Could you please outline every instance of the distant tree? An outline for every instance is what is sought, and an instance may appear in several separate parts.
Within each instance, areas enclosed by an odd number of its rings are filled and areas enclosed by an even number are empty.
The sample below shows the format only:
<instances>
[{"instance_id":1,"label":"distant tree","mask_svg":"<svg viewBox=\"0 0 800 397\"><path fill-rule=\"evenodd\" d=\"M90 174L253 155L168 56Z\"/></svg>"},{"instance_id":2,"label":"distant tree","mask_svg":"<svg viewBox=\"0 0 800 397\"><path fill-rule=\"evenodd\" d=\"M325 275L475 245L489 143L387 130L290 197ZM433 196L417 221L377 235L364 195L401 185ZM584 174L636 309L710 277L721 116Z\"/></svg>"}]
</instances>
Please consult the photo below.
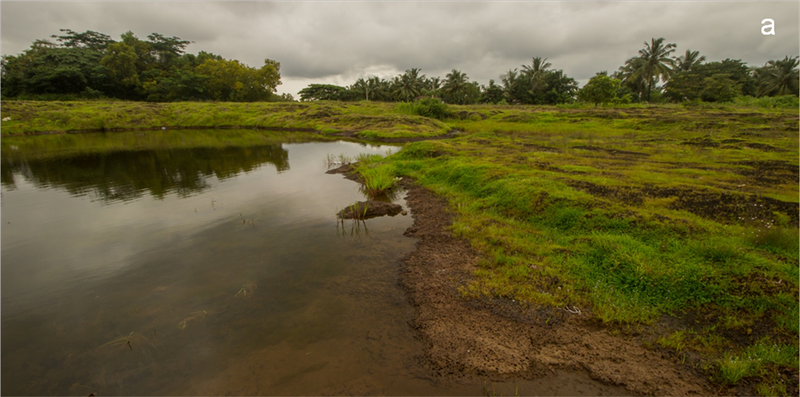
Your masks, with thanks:
<instances>
[{"instance_id":1,"label":"distant tree","mask_svg":"<svg viewBox=\"0 0 800 397\"><path fill-rule=\"evenodd\" d=\"M151 50L155 59L162 64L168 64L185 53L185 48L193 42L189 41L183 40L177 37L166 37L157 33L152 33L146 37L148 37Z\"/></svg>"},{"instance_id":2,"label":"distant tree","mask_svg":"<svg viewBox=\"0 0 800 397\"><path fill-rule=\"evenodd\" d=\"M293 102L295 101L293 97L290 93L284 93L280 95L278 101L285 102Z\"/></svg>"},{"instance_id":3,"label":"distant tree","mask_svg":"<svg viewBox=\"0 0 800 397\"><path fill-rule=\"evenodd\" d=\"M258 82L262 88L271 93L275 93L277 90L277 86L282 84L280 72L281 67L280 62L267 58L264 60L264 64L258 71Z\"/></svg>"},{"instance_id":4,"label":"distant tree","mask_svg":"<svg viewBox=\"0 0 800 397\"><path fill-rule=\"evenodd\" d=\"M392 81L390 81L383 79L378 80L377 76L375 79L377 83L373 91L374 95L373 96L374 100L389 102L398 101L394 86Z\"/></svg>"},{"instance_id":5,"label":"distant tree","mask_svg":"<svg viewBox=\"0 0 800 397\"><path fill-rule=\"evenodd\" d=\"M695 66L701 64L705 61L706 57L699 55L699 51L692 51L687 49L684 55L679 57L674 57L674 71L681 72L689 71Z\"/></svg>"},{"instance_id":6,"label":"distant tree","mask_svg":"<svg viewBox=\"0 0 800 397\"><path fill-rule=\"evenodd\" d=\"M397 81L395 91L399 97L406 101L410 101L421 94L425 84L425 75L419 75L420 69L416 68L411 68L413 69L406 70L405 73L399 76Z\"/></svg>"},{"instance_id":7,"label":"distant tree","mask_svg":"<svg viewBox=\"0 0 800 397\"><path fill-rule=\"evenodd\" d=\"M546 62L548 58L534 57L533 56L531 65L522 65L522 70L520 73L520 77L526 80L528 93L531 97L535 97L543 91L546 85L545 78L547 73L547 69L551 66L551 63Z\"/></svg>"},{"instance_id":8,"label":"distant tree","mask_svg":"<svg viewBox=\"0 0 800 397\"><path fill-rule=\"evenodd\" d=\"M431 77L425 79L422 90L422 95L427 96L433 98L438 98L440 95L440 90L442 86L442 81L440 77Z\"/></svg>"},{"instance_id":9,"label":"distant tree","mask_svg":"<svg viewBox=\"0 0 800 397\"><path fill-rule=\"evenodd\" d=\"M280 82L280 63L266 58L261 68L253 68L234 60L225 60L221 56L201 51L198 55L186 54L186 47L192 42L175 37L169 37L156 33L148 34L148 40L141 40L131 31L123 33L118 43L105 34L92 31L80 33L67 29L61 29L62 35L53 35L55 42L36 40L28 50L16 56L2 56L2 98L27 97L51 94L90 98L105 96L133 100L165 101L191 100L261 101L278 99L274 93Z\"/></svg>"},{"instance_id":10,"label":"distant tree","mask_svg":"<svg viewBox=\"0 0 800 397\"><path fill-rule=\"evenodd\" d=\"M715 74L711 76L703 79L702 89L700 91L700 99L706 102L729 102L741 94L741 86L737 84L726 75L724 74Z\"/></svg>"},{"instance_id":11,"label":"distant tree","mask_svg":"<svg viewBox=\"0 0 800 397\"><path fill-rule=\"evenodd\" d=\"M468 101L469 87L466 86L470 85L468 75L458 70L454 69L446 75L445 83L442 85L441 92L443 98L447 103L458 104L466 104Z\"/></svg>"},{"instance_id":12,"label":"distant tree","mask_svg":"<svg viewBox=\"0 0 800 397\"><path fill-rule=\"evenodd\" d=\"M582 87L578 93L578 99L583 102L588 102L596 104L611 102L616 96L616 94L621 85L620 80L614 79L605 75L596 75L590 79L584 87Z\"/></svg>"},{"instance_id":13,"label":"distant tree","mask_svg":"<svg viewBox=\"0 0 800 397\"><path fill-rule=\"evenodd\" d=\"M502 87L496 84L494 80L490 78L488 86L481 86L481 94L479 102L484 103L490 103L495 104L503 100L504 100L504 92Z\"/></svg>"},{"instance_id":14,"label":"distant tree","mask_svg":"<svg viewBox=\"0 0 800 397\"><path fill-rule=\"evenodd\" d=\"M624 65L620 67L618 72L615 73L614 77L622 81L622 87L634 95L639 100L644 100L648 85L647 80L643 72L645 60L640 57L634 57L627 60Z\"/></svg>"},{"instance_id":15,"label":"distant tree","mask_svg":"<svg viewBox=\"0 0 800 397\"><path fill-rule=\"evenodd\" d=\"M526 103L527 93L525 82L519 77L519 73L517 69L513 69L500 76L505 98L508 103Z\"/></svg>"},{"instance_id":16,"label":"distant tree","mask_svg":"<svg viewBox=\"0 0 800 397\"><path fill-rule=\"evenodd\" d=\"M311 84L299 92L301 101L331 100L341 100L342 96L347 90L345 87L327 84Z\"/></svg>"},{"instance_id":17,"label":"distant tree","mask_svg":"<svg viewBox=\"0 0 800 397\"><path fill-rule=\"evenodd\" d=\"M137 55L133 47L130 46L123 42L109 44L105 56L100 60L100 64L107 68L110 75L122 91L123 99L127 99L130 92L140 85L139 77L136 65Z\"/></svg>"},{"instance_id":18,"label":"distant tree","mask_svg":"<svg viewBox=\"0 0 800 397\"><path fill-rule=\"evenodd\" d=\"M17 56L4 56L2 63L2 84L4 97L13 97L26 94L78 94L90 87L89 83L96 80L94 75L100 60L103 56L101 52L87 48L73 47L58 47L49 42L42 40L37 40L29 49Z\"/></svg>"},{"instance_id":19,"label":"distant tree","mask_svg":"<svg viewBox=\"0 0 800 397\"><path fill-rule=\"evenodd\" d=\"M209 59L195 69L198 75L207 76L205 83L205 89L210 95L210 99L222 101L264 101L269 99L280 82L279 70L281 65L274 61L267 59L264 66L260 69L256 69L243 64L236 60L223 60Z\"/></svg>"},{"instance_id":20,"label":"distant tree","mask_svg":"<svg viewBox=\"0 0 800 397\"><path fill-rule=\"evenodd\" d=\"M359 78L353 85L349 87L349 89L357 92L363 95L364 100L369 100L369 95L371 91L366 82L363 78Z\"/></svg>"},{"instance_id":21,"label":"distant tree","mask_svg":"<svg viewBox=\"0 0 800 397\"><path fill-rule=\"evenodd\" d=\"M554 104L565 103L573 101L577 90L577 82L572 78L568 76L561 70L547 70L551 65L541 58L535 56L531 66L524 65L521 73L517 69L511 70L500 76L506 101L510 103L537 104Z\"/></svg>"},{"instance_id":22,"label":"distant tree","mask_svg":"<svg viewBox=\"0 0 800 397\"><path fill-rule=\"evenodd\" d=\"M676 102L699 99L707 102L728 101L739 95L755 95L755 80L746 64L740 60L727 59L720 62L711 62L695 65L688 71L682 71L674 72L672 78L666 83L664 93L665 97L670 100Z\"/></svg>"},{"instance_id":23,"label":"distant tree","mask_svg":"<svg viewBox=\"0 0 800 397\"><path fill-rule=\"evenodd\" d=\"M650 43L644 42L646 48L639 50L639 56L643 61L640 72L647 83L647 89L645 93L645 100L650 102L652 89L657 80L668 80L674 60L668 56L675 51L675 43L664 44L664 38L657 39L653 38Z\"/></svg>"},{"instance_id":24,"label":"distant tree","mask_svg":"<svg viewBox=\"0 0 800 397\"><path fill-rule=\"evenodd\" d=\"M561 104L574 102L578 89L578 85L574 78L568 76L561 70L555 70L546 73L545 80L547 90L544 95L542 102L537 102L535 103L554 104Z\"/></svg>"},{"instance_id":25,"label":"distant tree","mask_svg":"<svg viewBox=\"0 0 800 397\"><path fill-rule=\"evenodd\" d=\"M792 57L787 56L782 60L773 60L769 61L761 68L755 69L754 74L757 81L759 96L799 95L798 90L798 80L800 75L798 72L798 66L800 63L798 56Z\"/></svg>"},{"instance_id":26,"label":"distant tree","mask_svg":"<svg viewBox=\"0 0 800 397\"><path fill-rule=\"evenodd\" d=\"M86 48L100 51L105 50L108 45L115 42L108 35L90 30L80 33L75 32L69 29L61 29L59 30L66 34L60 35L52 35L51 38L54 38L62 46L68 48Z\"/></svg>"},{"instance_id":27,"label":"distant tree","mask_svg":"<svg viewBox=\"0 0 800 397\"><path fill-rule=\"evenodd\" d=\"M374 100L374 93L378 88L380 84L380 80L376 77L371 77L366 79L360 78L356 82L352 87L352 89L361 94L363 94L365 100L370 101L370 95L372 94Z\"/></svg>"}]
</instances>

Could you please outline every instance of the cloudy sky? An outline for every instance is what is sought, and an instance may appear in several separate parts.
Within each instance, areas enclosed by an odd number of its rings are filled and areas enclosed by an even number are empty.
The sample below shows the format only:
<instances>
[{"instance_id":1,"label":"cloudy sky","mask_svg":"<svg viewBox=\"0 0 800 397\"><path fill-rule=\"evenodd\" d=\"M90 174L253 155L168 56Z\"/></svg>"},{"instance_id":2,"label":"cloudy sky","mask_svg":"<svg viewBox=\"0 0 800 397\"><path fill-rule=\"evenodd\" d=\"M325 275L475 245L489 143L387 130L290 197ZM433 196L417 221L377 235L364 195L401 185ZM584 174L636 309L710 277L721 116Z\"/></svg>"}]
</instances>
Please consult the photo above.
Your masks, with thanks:
<instances>
[{"instance_id":1,"label":"cloudy sky","mask_svg":"<svg viewBox=\"0 0 800 397\"><path fill-rule=\"evenodd\" d=\"M282 85L277 90L293 94L311 83L350 84L360 77L373 76L389 78L415 66L428 76L444 77L451 69L459 69L481 85L531 61L532 56L546 57L554 69L560 69L583 84L599 70L615 71L629 58L635 56L646 40L662 37L678 46L675 55L683 54L687 49L697 50L709 60L741 59L752 66L800 53L800 2L715 1L709 2L598 2L594 1L452 2L267 2L198 2L44 2L0 1L0 53L14 55L26 50L35 39L46 39L63 28L79 31L94 30L117 38L128 29L144 40L152 32L193 41L187 52L207 51L260 68L265 57L281 62ZM761 35L762 19L774 19L776 36Z\"/></svg>"}]
</instances>

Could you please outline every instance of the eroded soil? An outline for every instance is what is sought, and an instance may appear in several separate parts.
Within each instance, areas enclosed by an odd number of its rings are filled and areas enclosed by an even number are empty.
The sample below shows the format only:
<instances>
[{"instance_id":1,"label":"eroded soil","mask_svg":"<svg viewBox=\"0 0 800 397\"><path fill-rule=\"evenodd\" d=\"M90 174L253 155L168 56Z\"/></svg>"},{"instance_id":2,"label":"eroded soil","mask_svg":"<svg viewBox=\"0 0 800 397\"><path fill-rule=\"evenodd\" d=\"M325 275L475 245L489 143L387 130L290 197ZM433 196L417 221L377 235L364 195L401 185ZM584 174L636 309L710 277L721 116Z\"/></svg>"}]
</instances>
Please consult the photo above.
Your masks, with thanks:
<instances>
[{"instance_id":1,"label":"eroded soil","mask_svg":"<svg viewBox=\"0 0 800 397\"><path fill-rule=\"evenodd\" d=\"M664 395L714 395L712 387L700 373L657 351L646 349L638 336L612 336L612 331L592 320L591 314L574 307L543 309L524 307L516 302L495 300L469 301L461 297L458 288L471 275L479 256L466 241L453 237L448 230L452 220L446 201L406 179L403 183L408 192L406 199L415 222L405 234L419 239L416 250L403 259L400 281L416 311L415 320L411 323L425 346L419 363L438 379L467 381L487 378L493 381L517 379L538 379L554 377L557 371L585 371L600 384L622 386L631 394Z\"/></svg>"}]
</instances>

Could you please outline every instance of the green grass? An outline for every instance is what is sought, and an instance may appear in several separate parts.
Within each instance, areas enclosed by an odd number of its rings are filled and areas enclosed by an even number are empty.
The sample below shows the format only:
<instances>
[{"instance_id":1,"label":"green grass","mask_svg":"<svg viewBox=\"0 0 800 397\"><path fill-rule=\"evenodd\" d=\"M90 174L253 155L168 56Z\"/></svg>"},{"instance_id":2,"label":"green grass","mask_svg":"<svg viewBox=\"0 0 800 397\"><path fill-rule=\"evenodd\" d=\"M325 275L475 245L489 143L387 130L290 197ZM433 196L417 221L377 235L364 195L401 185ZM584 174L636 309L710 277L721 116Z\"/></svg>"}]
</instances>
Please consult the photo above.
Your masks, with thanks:
<instances>
[{"instance_id":1,"label":"green grass","mask_svg":"<svg viewBox=\"0 0 800 397\"><path fill-rule=\"evenodd\" d=\"M396 110L394 104L375 102L343 103L339 102L287 103L266 102L262 103L212 103L190 102L162 103L87 101L64 102L2 101L2 116L11 120L2 122L2 137L50 132L107 131L141 129L217 127L238 128L261 128L307 130L329 135L350 134L364 138L409 138L437 136L448 132L451 128L441 121L417 115L406 114Z\"/></svg>"},{"instance_id":2,"label":"green grass","mask_svg":"<svg viewBox=\"0 0 800 397\"><path fill-rule=\"evenodd\" d=\"M356 172L361 176L361 180L363 184L363 191L372 199L383 195L387 195L396 184L398 179L396 176L396 171L394 166L383 161L384 157L380 155L369 155L361 154L357 159Z\"/></svg>"},{"instance_id":3,"label":"green grass","mask_svg":"<svg viewBox=\"0 0 800 397\"><path fill-rule=\"evenodd\" d=\"M455 128L469 133L457 139L412 143L388 159L400 176L407 175L448 199L457 215L452 232L469 240L483 258L470 280L459 289L466 299L491 297L520 301L534 306L575 307L613 327L656 324L666 315L680 319L657 340L671 350L699 352L707 366L720 360L725 352L750 349L758 338L769 337L779 346L797 346L798 300L798 111L733 106L692 109L680 106L636 106L617 108L479 106L452 106L452 112L466 117L446 120ZM787 368L783 360L764 367L773 374ZM714 330L702 332L686 313L704 317L701 326ZM748 369L746 373L763 380L772 375ZM739 364L725 366L732 380Z\"/></svg>"},{"instance_id":4,"label":"green grass","mask_svg":"<svg viewBox=\"0 0 800 397\"><path fill-rule=\"evenodd\" d=\"M686 339L686 330L680 330L670 334L657 340L660 345L671 349L680 352L685 349L687 344Z\"/></svg>"},{"instance_id":5,"label":"green grass","mask_svg":"<svg viewBox=\"0 0 800 397\"><path fill-rule=\"evenodd\" d=\"M726 383L735 384L745 377L759 375L766 368L773 366L779 366L798 369L798 350L797 346L771 342L767 337L737 353L725 353L723 358L719 362L719 375L722 381Z\"/></svg>"},{"instance_id":6,"label":"green grass","mask_svg":"<svg viewBox=\"0 0 800 397\"><path fill-rule=\"evenodd\" d=\"M268 144L285 143L300 143L323 139L330 139L315 134L305 133L240 129L208 130L173 130L150 132L118 134L57 134L32 137L20 136L4 136L0 144L3 159L17 162L37 159L136 150L159 150L164 149L209 147L210 148L245 147Z\"/></svg>"}]
</instances>

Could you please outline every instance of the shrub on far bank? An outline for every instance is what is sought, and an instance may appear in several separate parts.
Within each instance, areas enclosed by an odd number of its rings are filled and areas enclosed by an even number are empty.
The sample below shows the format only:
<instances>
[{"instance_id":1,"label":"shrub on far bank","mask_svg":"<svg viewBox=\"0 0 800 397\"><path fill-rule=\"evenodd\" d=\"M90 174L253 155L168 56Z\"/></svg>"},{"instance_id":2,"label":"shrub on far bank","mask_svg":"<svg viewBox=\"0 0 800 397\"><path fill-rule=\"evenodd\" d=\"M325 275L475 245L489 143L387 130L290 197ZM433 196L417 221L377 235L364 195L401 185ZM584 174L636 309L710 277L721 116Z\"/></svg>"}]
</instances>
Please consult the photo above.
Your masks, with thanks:
<instances>
[{"instance_id":1,"label":"shrub on far bank","mask_svg":"<svg viewBox=\"0 0 800 397\"><path fill-rule=\"evenodd\" d=\"M442 120L450 116L450 112L448 110L447 105L437 98L428 97L412 102L403 102L397 104L396 108L399 112L407 114L416 115Z\"/></svg>"},{"instance_id":2,"label":"shrub on far bank","mask_svg":"<svg viewBox=\"0 0 800 397\"><path fill-rule=\"evenodd\" d=\"M690 108L717 108L721 109L730 107L753 108L782 109L796 109L800 108L800 101L797 96L789 95L770 97L762 97L742 96L731 99L733 100L722 102L709 102L703 101L699 98L681 102L679 105Z\"/></svg>"},{"instance_id":3,"label":"shrub on far bank","mask_svg":"<svg viewBox=\"0 0 800 397\"><path fill-rule=\"evenodd\" d=\"M782 95L784 96L766 97L761 97L757 98L749 96L735 98L734 104L751 107L774 108L800 108L800 101L797 96L791 95Z\"/></svg>"}]
</instances>

